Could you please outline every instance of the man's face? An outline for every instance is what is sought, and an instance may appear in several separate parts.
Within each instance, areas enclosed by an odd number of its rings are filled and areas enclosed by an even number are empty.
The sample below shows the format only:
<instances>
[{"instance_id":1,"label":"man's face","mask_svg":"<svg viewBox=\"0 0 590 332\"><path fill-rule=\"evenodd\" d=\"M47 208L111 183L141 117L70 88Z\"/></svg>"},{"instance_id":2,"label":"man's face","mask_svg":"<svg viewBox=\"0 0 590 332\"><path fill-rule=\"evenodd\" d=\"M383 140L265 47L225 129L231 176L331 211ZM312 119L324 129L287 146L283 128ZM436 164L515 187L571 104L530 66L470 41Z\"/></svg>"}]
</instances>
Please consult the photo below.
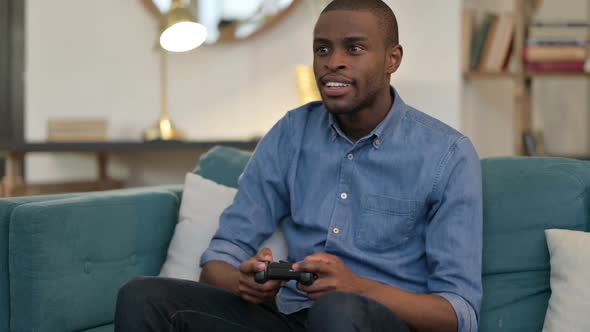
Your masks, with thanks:
<instances>
[{"instance_id":1,"label":"man's face","mask_svg":"<svg viewBox=\"0 0 590 332\"><path fill-rule=\"evenodd\" d=\"M360 11L336 10L324 13L319 18L314 31L314 73L322 99L328 111L335 114L348 114L357 112L364 108L373 104L379 92L389 88L389 79L391 72L388 73L387 62L387 53L384 35L379 28L377 18L369 12Z\"/></svg>"}]
</instances>

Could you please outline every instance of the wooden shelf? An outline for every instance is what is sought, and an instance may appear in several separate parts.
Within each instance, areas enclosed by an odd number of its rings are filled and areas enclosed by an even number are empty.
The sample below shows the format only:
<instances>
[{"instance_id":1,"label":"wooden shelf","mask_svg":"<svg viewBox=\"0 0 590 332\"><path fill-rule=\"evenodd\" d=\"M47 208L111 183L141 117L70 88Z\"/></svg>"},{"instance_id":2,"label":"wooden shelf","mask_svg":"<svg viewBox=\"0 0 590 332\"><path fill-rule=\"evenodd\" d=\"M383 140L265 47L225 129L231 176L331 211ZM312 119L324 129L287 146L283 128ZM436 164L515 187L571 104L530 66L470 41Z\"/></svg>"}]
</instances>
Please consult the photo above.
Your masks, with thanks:
<instances>
[{"instance_id":1,"label":"wooden shelf","mask_svg":"<svg viewBox=\"0 0 590 332\"><path fill-rule=\"evenodd\" d=\"M464 78L470 80L476 80L499 79L514 79L519 77L519 73L505 72L480 72L477 71L473 72L462 73ZM590 73L584 72L528 72L523 75L527 78L557 77L579 77L581 78L590 77Z\"/></svg>"},{"instance_id":2,"label":"wooden shelf","mask_svg":"<svg viewBox=\"0 0 590 332\"><path fill-rule=\"evenodd\" d=\"M463 74L464 78L467 79L471 80L484 79L514 79L517 75L517 74L509 72L487 72L476 71L472 72L468 72Z\"/></svg>"},{"instance_id":3,"label":"wooden shelf","mask_svg":"<svg viewBox=\"0 0 590 332\"><path fill-rule=\"evenodd\" d=\"M541 77L579 77L583 78L586 77L590 77L590 73L582 72L527 72L526 76L530 78Z\"/></svg>"}]
</instances>

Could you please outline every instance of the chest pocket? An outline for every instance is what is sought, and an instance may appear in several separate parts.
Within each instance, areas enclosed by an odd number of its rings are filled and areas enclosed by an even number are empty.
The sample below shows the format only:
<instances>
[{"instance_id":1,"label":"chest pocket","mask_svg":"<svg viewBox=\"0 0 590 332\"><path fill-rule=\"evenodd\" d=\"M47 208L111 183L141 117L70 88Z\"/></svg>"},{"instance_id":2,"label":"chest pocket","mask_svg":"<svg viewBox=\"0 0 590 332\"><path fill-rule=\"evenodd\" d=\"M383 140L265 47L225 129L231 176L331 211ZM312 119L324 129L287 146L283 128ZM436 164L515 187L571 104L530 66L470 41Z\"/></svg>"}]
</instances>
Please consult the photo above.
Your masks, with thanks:
<instances>
[{"instance_id":1,"label":"chest pocket","mask_svg":"<svg viewBox=\"0 0 590 332\"><path fill-rule=\"evenodd\" d=\"M361 248L382 251L402 245L408 241L415 233L415 222L418 205L418 201L406 200L402 200L389 197L369 194L364 197L361 203L362 212L355 235L356 244Z\"/></svg>"}]
</instances>

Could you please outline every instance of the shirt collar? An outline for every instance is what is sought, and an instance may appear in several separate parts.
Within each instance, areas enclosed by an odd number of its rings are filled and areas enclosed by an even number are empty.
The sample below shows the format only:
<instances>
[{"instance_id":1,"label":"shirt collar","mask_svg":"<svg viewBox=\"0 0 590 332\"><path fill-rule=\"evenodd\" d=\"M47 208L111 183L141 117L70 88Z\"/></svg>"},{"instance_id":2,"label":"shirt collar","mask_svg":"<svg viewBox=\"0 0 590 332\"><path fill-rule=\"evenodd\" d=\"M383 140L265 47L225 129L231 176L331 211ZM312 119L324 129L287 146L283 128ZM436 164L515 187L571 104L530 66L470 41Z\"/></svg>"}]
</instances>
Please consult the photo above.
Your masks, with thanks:
<instances>
[{"instance_id":1,"label":"shirt collar","mask_svg":"<svg viewBox=\"0 0 590 332\"><path fill-rule=\"evenodd\" d=\"M368 136L370 137L374 137L373 142L374 147L378 149L387 137L393 130L401 120L406 110L407 106L393 87L390 87L391 95L393 96L394 102L384 120L381 121L372 131ZM348 139L347 137L338 124L334 116L326 110L328 117L328 123L332 141L333 141L339 136Z\"/></svg>"}]
</instances>

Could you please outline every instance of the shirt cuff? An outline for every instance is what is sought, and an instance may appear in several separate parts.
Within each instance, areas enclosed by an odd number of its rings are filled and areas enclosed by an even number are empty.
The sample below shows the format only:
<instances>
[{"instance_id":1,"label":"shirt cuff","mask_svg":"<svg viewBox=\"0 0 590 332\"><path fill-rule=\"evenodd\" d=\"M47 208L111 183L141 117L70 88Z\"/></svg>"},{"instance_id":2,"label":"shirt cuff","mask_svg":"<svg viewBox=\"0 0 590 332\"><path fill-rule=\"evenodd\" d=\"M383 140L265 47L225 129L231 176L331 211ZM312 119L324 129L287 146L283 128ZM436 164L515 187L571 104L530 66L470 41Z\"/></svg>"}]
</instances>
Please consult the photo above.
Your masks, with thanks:
<instances>
[{"instance_id":1,"label":"shirt cuff","mask_svg":"<svg viewBox=\"0 0 590 332\"><path fill-rule=\"evenodd\" d=\"M200 266L203 267L207 263L211 261L222 261L227 263L238 269L241 263L252 257L240 247L231 242L224 240L219 239L215 239L211 241L209 246L202 255L200 259Z\"/></svg>"},{"instance_id":2,"label":"shirt cuff","mask_svg":"<svg viewBox=\"0 0 590 332\"><path fill-rule=\"evenodd\" d=\"M478 332L478 324L477 317L475 311L471 305L464 299L462 297L452 293L435 293L431 295L436 295L445 298L452 306L456 314L458 327L457 332Z\"/></svg>"}]
</instances>

